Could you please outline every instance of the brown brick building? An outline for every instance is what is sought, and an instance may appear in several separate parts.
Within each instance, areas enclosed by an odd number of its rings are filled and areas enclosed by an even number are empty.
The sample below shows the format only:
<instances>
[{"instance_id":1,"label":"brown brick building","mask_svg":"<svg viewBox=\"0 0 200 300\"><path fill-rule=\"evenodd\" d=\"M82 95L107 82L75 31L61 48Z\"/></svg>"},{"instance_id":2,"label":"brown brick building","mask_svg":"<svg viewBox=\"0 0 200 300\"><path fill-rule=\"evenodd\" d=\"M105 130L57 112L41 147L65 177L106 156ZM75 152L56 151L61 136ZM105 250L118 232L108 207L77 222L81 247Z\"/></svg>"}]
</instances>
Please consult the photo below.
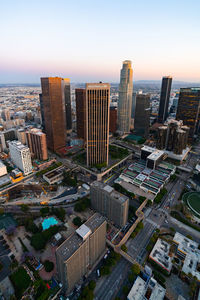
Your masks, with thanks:
<instances>
[{"instance_id":1,"label":"brown brick building","mask_svg":"<svg viewBox=\"0 0 200 300\"><path fill-rule=\"evenodd\" d=\"M34 128L26 132L26 138L29 149L30 147L31 156L40 160L44 160L48 159L47 145L46 140L46 134L45 134L38 129Z\"/></svg>"}]
</instances>

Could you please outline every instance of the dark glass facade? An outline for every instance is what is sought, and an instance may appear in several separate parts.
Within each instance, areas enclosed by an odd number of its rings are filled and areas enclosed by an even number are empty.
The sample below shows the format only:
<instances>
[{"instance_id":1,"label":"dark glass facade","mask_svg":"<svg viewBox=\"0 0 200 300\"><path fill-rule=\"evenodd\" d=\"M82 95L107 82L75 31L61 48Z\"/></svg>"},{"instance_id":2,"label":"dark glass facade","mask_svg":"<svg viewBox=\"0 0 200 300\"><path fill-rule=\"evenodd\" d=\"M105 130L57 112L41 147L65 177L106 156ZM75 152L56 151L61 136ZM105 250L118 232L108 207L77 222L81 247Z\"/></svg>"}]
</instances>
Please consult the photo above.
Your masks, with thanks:
<instances>
[{"instance_id":1,"label":"dark glass facade","mask_svg":"<svg viewBox=\"0 0 200 300\"><path fill-rule=\"evenodd\" d=\"M111 133L115 133L117 129L117 108L115 107L110 107L110 121L109 130Z\"/></svg>"},{"instance_id":2,"label":"dark glass facade","mask_svg":"<svg viewBox=\"0 0 200 300\"><path fill-rule=\"evenodd\" d=\"M137 135L145 137L148 137L150 122L150 95L146 94L137 94L136 97L135 120L134 118L134 133Z\"/></svg>"},{"instance_id":3,"label":"dark glass facade","mask_svg":"<svg viewBox=\"0 0 200 300\"><path fill-rule=\"evenodd\" d=\"M69 79L64 79L64 90L65 104L66 120L66 130L68 131L72 130L72 121L71 104L71 98L70 83Z\"/></svg>"},{"instance_id":4,"label":"dark glass facade","mask_svg":"<svg viewBox=\"0 0 200 300\"><path fill-rule=\"evenodd\" d=\"M159 107L158 120L159 123L164 123L166 120L168 116L169 101L170 97L172 81L172 77L166 76L168 77L163 77L162 82L161 90L160 101Z\"/></svg>"},{"instance_id":5,"label":"dark glass facade","mask_svg":"<svg viewBox=\"0 0 200 300\"><path fill-rule=\"evenodd\" d=\"M84 139L85 142L86 138L86 93L85 89L77 89L75 90L76 102L76 109L77 127L77 136L80 138Z\"/></svg>"},{"instance_id":6,"label":"dark glass facade","mask_svg":"<svg viewBox=\"0 0 200 300\"><path fill-rule=\"evenodd\" d=\"M198 134L199 130L200 118L200 88L181 88L179 98L177 111L176 118L178 120L183 120L183 124L188 126L190 128L189 133L189 140L192 141L195 135Z\"/></svg>"},{"instance_id":7,"label":"dark glass facade","mask_svg":"<svg viewBox=\"0 0 200 300\"><path fill-rule=\"evenodd\" d=\"M47 141L47 147L51 150L55 152L60 149L66 146L66 119L65 108L63 88L63 79L58 77L49 77L47 78L41 78L42 94L42 99L44 115L45 130Z\"/></svg>"}]
</instances>

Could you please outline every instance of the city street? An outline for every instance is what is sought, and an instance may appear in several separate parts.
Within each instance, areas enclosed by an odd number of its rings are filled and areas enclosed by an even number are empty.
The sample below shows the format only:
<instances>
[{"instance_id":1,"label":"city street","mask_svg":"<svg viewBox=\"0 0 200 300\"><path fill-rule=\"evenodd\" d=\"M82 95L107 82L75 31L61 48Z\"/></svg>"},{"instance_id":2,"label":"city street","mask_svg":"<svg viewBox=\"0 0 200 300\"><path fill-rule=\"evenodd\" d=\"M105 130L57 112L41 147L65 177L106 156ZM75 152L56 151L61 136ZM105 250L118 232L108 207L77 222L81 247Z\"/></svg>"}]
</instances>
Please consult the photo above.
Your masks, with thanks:
<instances>
[{"instance_id":1,"label":"city street","mask_svg":"<svg viewBox=\"0 0 200 300\"><path fill-rule=\"evenodd\" d=\"M97 282L96 287L94 293L94 299L97 300L109 300L114 299L118 291L123 284L124 281L127 276L130 269L131 265L128 261L123 258L121 258L121 259L113 269L111 274L107 276L101 277Z\"/></svg>"}]
</instances>

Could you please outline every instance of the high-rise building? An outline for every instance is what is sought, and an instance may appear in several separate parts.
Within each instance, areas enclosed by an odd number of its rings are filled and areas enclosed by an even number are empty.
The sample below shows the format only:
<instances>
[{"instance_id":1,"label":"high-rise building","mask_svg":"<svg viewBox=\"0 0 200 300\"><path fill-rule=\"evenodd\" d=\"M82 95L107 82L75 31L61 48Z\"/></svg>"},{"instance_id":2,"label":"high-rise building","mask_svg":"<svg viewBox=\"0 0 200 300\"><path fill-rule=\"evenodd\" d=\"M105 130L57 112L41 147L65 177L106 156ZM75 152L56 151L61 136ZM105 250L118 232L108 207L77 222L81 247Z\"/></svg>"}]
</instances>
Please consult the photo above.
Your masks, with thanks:
<instances>
[{"instance_id":1,"label":"high-rise building","mask_svg":"<svg viewBox=\"0 0 200 300\"><path fill-rule=\"evenodd\" d=\"M80 138L84 139L85 142L86 138L86 90L84 89L75 89L76 105L76 109L77 127L77 136Z\"/></svg>"},{"instance_id":2,"label":"high-rise building","mask_svg":"<svg viewBox=\"0 0 200 300\"><path fill-rule=\"evenodd\" d=\"M10 156L13 163L22 171L23 171L24 175L27 175L31 173L32 171L31 155L30 152L29 148L18 141L10 141L9 144Z\"/></svg>"},{"instance_id":3,"label":"high-rise building","mask_svg":"<svg viewBox=\"0 0 200 300\"><path fill-rule=\"evenodd\" d=\"M71 98L70 83L70 79L66 78L64 80L63 78L64 84L64 92L65 104L66 120L66 127L67 133L70 133L72 129L72 120L71 103Z\"/></svg>"},{"instance_id":4,"label":"high-rise building","mask_svg":"<svg viewBox=\"0 0 200 300\"><path fill-rule=\"evenodd\" d=\"M162 126L159 127L158 130L156 147L161 150L165 150L170 151L176 154L180 155L182 154L184 149L186 149L188 140L189 128L190 127L184 126L183 125L183 121L179 120L179 121L172 119L171 119Z\"/></svg>"},{"instance_id":5,"label":"high-rise building","mask_svg":"<svg viewBox=\"0 0 200 300\"><path fill-rule=\"evenodd\" d=\"M16 140L16 130L14 129L10 129L8 130L2 131L0 134L0 142L2 151L4 151L8 150L8 145L9 141L13 141Z\"/></svg>"},{"instance_id":6,"label":"high-rise building","mask_svg":"<svg viewBox=\"0 0 200 300\"><path fill-rule=\"evenodd\" d=\"M131 122L131 113L132 103L133 83L133 70L131 65L131 61L127 60L123 61L123 66L121 70L120 79L119 91L118 112L118 130L120 134L122 134L130 132Z\"/></svg>"},{"instance_id":7,"label":"high-rise building","mask_svg":"<svg viewBox=\"0 0 200 300\"><path fill-rule=\"evenodd\" d=\"M91 186L90 190L91 202L92 207L98 212L99 212L105 216L111 221L113 222L120 227L122 227L126 225L128 219L129 199L127 196L123 195L116 191L110 186L98 181L95 181Z\"/></svg>"},{"instance_id":8,"label":"high-rise building","mask_svg":"<svg viewBox=\"0 0 200 300\"><path fill-rule=\"evenodd\" d=\"M44 160L48 159L47 145L46 140L46 134L44 133L40 130L36 128L32 128L34 129L31 129L26 132L26 137L28 146L30 149L31 154L33 158L36 158L40 160Z\"/></svg>"},{"instance_id":9,"label":"high-rise building","mask_svg":"<svg viewBox=\"0 0 200 300\"><path fill-rule=\"evenodd\" d=\"M40 97L40 101L42 100L44 120L46 137L47 137L47 147L51 150L55 152L60 149L66 146L66 115L65 108L64 85L64 80L59 77L49 77L45 78L41 78L42 93L42 97Z\"/></svg>"},{"instance_id":10,"label":"high-rise building","mask_svg":"<svg viewBox=\"0 0 200 300\"><path fill-rule=\"evenodd\" d=\"M172 78L173 77L167 76L165 77L163 77L162 82L161 90L160 101L159 107L158 120L159 123L164 123L166 120L168 116L169 102L171 92Z\"/></svg>"},{"instance_id":11,"label":"high-rise building","mask_svg":"<svg viewBox=\"0 0 200 300\"><path fill-rule=\"evenodd\" d=\"M190 128L189 133L189 140L192 141L195 136L199 131L200 119L200 88L181 88L180 91L178 105L177 109L176 118L178 120L183 120L183 124L189 127Z\"/></svg>"},{"instance_id":12,"label":"high-rise building","mask_svg":"<svg viewBox=\"0 0 200 300\"><path fill-rule=\"evenodd\" d=\"M111 133L115 133L117 129L117 108L114 106L110 106L110 119L109 126L109 130Z\"/></svg>"},{"instance_id":13,"label":"high-rise building","mask_svg":"<svg viewBox=\"0 0 200 300\"><path fill-rule=\"evenodd\" d=\"M71 235L57 248L56 253L56 258L57 268L59 279L62 284L65 291L70 292L74 288L75 284L79 283L83 276L87 274L97 260L103 253L105 249L106 243L106 222L104 218L100 214L96 213L91 217L82 225L77 229L75 233Z\"/></svg>"},{"instance_id":14,"label":"high-rise building","mask_svg":"<svg viewBox=\"0 0 200 300\"><path fill-rule=\"evenodd\" d=\"M43 131L45 132L45 122L44 111L44 107L42 99L42 94L39 94L40 103L40 107L41 119L41 123Z\"/></svg>"},{"instance_id":15,"label":"high-rise building","mask_svg":"<svg viewBox=\"0 0 200 300\"><path fill-rule=\"evenodd\" d=\"M146 138L148 137L150 122L150 95L148 94L137 94L136 97L135 120L134 118L134 133L137 135L142 136Z\"/></svg>"},{"instance_id":16,"label":"high-rise building","mask_svg":"<svg viewBox=\"0 0 200 300\"><path fill-rule=\"evenodd\" d=\"M18 141L19 141L23 144L26 145L26 134L24 128L19 128L21 129L18 129L16 133L17 133L17 137Z\"/></svg>"},{"instance_id":17,"label":"high-rise building","mask_svg":"<svg viewBox=\"0 0 200 300\"><path fill-rule=\"evenodd\" d=\"M107 83L87 83L86 86L86 134L87 156L87 166L91 166L104 163L108 164L108 158L109 136L109 124L110 92L110 85Z\"/></svg>"},{"instance_id":18,"label":"high-rise building","mask_svg":"<svg viewBox=\"0 0 200 300\"><path fill-rule=\"evenodd\" d=\"M135 115L135 111L136 101L136 94L137 96L136 92L133 92L132 95L132 102L131 115L131 119L134 119Z\"/></svg>"}]
</instances>

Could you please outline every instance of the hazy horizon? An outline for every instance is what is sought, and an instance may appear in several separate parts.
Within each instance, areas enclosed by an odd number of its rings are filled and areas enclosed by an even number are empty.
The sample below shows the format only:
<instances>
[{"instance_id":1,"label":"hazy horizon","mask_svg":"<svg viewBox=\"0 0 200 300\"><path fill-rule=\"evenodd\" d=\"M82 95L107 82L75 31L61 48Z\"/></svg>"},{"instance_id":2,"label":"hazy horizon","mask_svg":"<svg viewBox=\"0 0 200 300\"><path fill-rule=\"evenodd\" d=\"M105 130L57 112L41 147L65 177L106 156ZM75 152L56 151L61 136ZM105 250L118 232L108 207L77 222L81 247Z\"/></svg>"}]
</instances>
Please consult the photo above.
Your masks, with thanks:
<instances>
[{"instance_id":1,"label":"hazy horizon","mask_svg":"<svg viewBox=\"0 0 200 300\"><path fill-rule=\"evenodd\" d=\"M200 22L199 15L200 1L194 0L189 2L185 0L169 1L165 2L158 0L146 0L136 1L132 0L118 1L112 1L78 0L73 2L68 0L46 1L7 0L1 4L1 20L0 81L2 83L22 83L39 82L39 77L54 76L68 77L73 82L92 82L101 80L105 82L119 82L120 72L123 60L132 60L134 80L159 80L166 75L171 75L176 81L200 82L199 70L200 66L199 54L200 50Z\"/></svg>"}]
</instances>

